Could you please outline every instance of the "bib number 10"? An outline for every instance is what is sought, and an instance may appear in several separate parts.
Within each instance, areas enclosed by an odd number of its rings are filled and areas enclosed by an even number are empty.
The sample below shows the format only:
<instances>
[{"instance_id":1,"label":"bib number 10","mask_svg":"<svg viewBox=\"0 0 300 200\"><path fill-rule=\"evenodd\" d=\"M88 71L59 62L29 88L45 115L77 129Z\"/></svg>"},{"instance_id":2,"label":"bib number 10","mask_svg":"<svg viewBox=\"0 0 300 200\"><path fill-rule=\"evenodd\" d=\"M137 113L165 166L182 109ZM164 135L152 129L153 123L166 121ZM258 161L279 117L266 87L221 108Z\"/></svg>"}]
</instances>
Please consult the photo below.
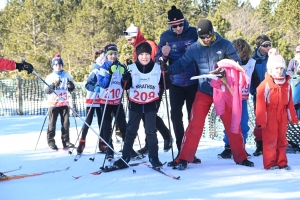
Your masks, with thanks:
<instances>
[{"instance_id":1,"label":"bib number 10","mask_svg":"<svg viewBox=\"0 0 300 200\"><path fill-rule=\"evenodd\" d=\"M140 92L142 93L138 92L140 91L134 90L134 99L138 101L143 101L144 103L147 99L149 100L153 99L155 97L155 93L153 91L148 93L146 92Z\"/></svg>"},{"instance_id":2,"label":"bib number 10","mask_svg":"<svg viewBox=\"0 0 300 200\"><path fill-rule=\"evenodd\" d=\"M120 97L120 89L119 88L117 89L113 89L109 91L110 94L112 95L110 95L112 99L116 99ZM107 94L108 96L108 87L106 90L106 94L104 98L108 98Z\"/></svg>"}]
</instances>

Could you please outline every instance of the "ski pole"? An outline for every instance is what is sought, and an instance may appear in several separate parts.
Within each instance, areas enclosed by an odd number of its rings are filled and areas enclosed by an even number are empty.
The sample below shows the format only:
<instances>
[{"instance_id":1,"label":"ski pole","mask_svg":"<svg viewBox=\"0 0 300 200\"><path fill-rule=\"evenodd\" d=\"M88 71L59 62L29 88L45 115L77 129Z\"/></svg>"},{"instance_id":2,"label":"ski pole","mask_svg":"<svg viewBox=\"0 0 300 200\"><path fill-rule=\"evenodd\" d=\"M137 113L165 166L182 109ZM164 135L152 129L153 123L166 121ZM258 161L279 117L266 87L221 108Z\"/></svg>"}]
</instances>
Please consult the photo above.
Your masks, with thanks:
<instances>
[{"instance_id":1,"label":"ski pole","mask_svg":"<svg viewBox=\"0 0 300 200\"><path fill-rule=\"evenodd\" d=\"M124 84L123 89L121 95L120 102L117 108L116 114L115 115L115 119L111 132L109 140L109 144L111 143L112 139L112 134L114 129L117 122L118 117L120 110L121 105L123 106L122 102L121 102L123 97L124 91L126 87L127 81L125 81ZM108 151L106 151L106 155L105 155L102 167L100 167L100 169L104 169L105 162L108 155Z\"/></svg>"},{"instance_id":2,"label":"ski pole","mask_svg":"<svg viewBox=\"0 0 300 200\"><path fill-rule=\"evenodd\" d=\"M165 97L167 112L168 124L169 132L169 136L172 141L171 129L170 122L169 110L168 103L168 99L166 85L165 75L165 71L162 70L163 81L164 87ZM171 146L172 158L174 164L174 159L173 144ZM160 60L160 64L162 64L162 62L164 62L162 57L160 57L159 60ZM174 165L173 168L174 169L176 169Z\"/></svg>"},{"instance_id":3,"label":"ski pole","mask_svg":"<svg viewBox=\"0 0 300 200\"><path fill-rule=\"evenodd\" d=\"M40 132L36 145L34 151L36 151L37 146L41 136L41 134L43 130L44 124L45 126L45 122L47 118L47 117L49 114L49 107L45 118Z\"/></svg>"},{"instance_id":4,"label":"ski pole","mask_svg":"<svg viewBox=\"0 0 300 200\"><path fill-rule=\"evenodd\" d=\"M100 134L102 130L102 127L104 119L104 115L106 111L107 104L109 96L108 93L109 95L109 90L111 86L112 80L112 76L107 90L107 96L104 107L102 116L99 131L100 129ZM99 145L99 140L97 140L97 142L94 153L94 157L92 158L90 158L88 159L94 162L95 157L98 145ZM106 144L107 144L106 141L105 141L102 139L105 143ZM110 148L112 149L111 146Z\"/></svg>"},{"instance_id":5,"label":"ski pole","mask_svg":"<svg viewBox=\"0 0 300 200\"><path fill-rule=\"evenodd\" d=\"M84 128L84 125L83 125L79 133L76 141L74 146L75 146L72 150L73 151L69 151L70 156L73 152L76 146L76 145L79 140L80 135L81 135ZM93 95L93 100L89 110L86 116L86 118L88 117L93 107L94 102L95 98L97 95L95 92ZM86 121L86 119L84 120Z\"/></svg>"},{"instance_id":6,"label":"ski pole","mask_svg":"<svg viewBox=\"0 0 300 200\"><path fill-rule=\"evenodd\" d=\"M55 92L56 91L52 89L49 84L47 84L43 78L34 70L33 71L33 72L43 83L49 87L50 87L54 94L66 104L76 116L90 128L94 134L96 134L99 139L103 140L103 141L107 146L108 147L118 155L120 154L117 152L104 140L103 139L94 129L85 122L86 121L82 119L73 108L71 108L67 102ZM120 158L128 167L132 167L121 157ZM133 173L137 172L134 169L133 168Z\"/></svg>"}]
</instances>

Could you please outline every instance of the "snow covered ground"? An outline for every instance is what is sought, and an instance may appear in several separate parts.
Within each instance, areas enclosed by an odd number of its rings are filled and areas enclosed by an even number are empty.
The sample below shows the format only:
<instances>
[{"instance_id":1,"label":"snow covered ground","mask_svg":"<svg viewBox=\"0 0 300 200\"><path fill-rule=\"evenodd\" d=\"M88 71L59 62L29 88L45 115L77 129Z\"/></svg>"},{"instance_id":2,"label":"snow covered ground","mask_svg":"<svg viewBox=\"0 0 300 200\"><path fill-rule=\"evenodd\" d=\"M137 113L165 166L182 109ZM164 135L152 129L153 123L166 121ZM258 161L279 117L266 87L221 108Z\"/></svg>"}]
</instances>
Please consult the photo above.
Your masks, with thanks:
<instances>
[{"instance_id":1,"label":"snow covered ground","mask_svg":"<svg viewBox=\"0 0 300 200\"><path fill-rule=\"evenodd\" d=\"M289 171L281 170L267 171L263 169L262 157L251 157L256 166L252 168L236 165L232 159L223 160L217 158L217 154L223 152L223 142L206 139L202 139L198 147L197 156L202 159L202 164L189 164L185 171L178 171L166 166L165 171L175 175L180 176L180 180L175 180L158 173L144 165L135 166L136 174L132 174L132 169L126 169L109 173L103 173L99 175L88 174L96 171L102 166L104 154L96 154L94 163L89 160L94 154L97 137L93 132L89 131L84 155L76 162L74 162L75 151L71 156L67 151L56 152L47 148L46 133L47 120L36 151L34 150L45 116L6 116L0 118L0 171L8 171L22 166L21 170L6 174L11 175L49 171L71 167L66 171L15 180L0 182L0 200L35 200L85 199L191 199L300 199L300 154L288 154L289 165L293 168ZM159 135L159 155L162 162L168 161L172 159L171 151L167 153L163 153L163 139ZM71 141L75 142L77 136L74 118L71 118ZM60 131L60 126L57 122L57 131L56 142L61 148ZM144 132L140 129L140 140L144 146ZM255 150L255 146L245 146L250 154ZM121 147L121 143L114 142L115 148L118 152ZM77 117L78 132L83 123ZM139 146L137 140L133 149L138 150ZM71 176L78 176L83 175L80 179L75 179ZM174 156L178 153L174 144ZM91 126L97 130L95 123Z\"/></svg>"}]
</instances>

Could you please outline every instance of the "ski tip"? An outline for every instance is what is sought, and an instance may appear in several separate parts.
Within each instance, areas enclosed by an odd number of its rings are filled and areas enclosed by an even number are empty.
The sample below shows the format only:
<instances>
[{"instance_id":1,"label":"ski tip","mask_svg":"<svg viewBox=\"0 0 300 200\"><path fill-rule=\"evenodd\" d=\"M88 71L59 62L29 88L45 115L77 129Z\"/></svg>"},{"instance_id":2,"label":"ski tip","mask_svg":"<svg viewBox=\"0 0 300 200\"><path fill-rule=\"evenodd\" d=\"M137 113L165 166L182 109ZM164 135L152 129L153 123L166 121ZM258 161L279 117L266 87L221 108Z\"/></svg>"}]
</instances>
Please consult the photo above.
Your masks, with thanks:
<instances>
[{"instance_id":1,"label":"ski tip","mask_svg":"<svg viewBox=\"0 0 300 200\"><path fill-rule=\"evenodd\" d=\"M77 177L73 176L72 176L74 179L78 179L82 176L75 176Z\"/></svg>"}]
</instances>

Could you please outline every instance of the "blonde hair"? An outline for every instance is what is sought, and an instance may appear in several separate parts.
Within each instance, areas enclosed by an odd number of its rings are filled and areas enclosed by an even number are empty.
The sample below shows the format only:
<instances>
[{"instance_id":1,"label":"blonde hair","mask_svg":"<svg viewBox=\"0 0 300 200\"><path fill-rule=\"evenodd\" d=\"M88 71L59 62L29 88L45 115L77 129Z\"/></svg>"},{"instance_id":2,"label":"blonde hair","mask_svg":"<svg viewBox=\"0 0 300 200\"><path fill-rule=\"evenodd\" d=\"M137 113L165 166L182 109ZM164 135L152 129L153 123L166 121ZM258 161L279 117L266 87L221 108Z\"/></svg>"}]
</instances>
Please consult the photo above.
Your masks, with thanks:
<instances>
[{"instance_id":1,"label":"blonde hair","mask_svg":"<svg viewBox=\"0 0 300 200\"><path fill-rule=\"evenodd\" d=\"M233 40L232 43L234 47L235 47L238 52L238 55L242 61L244 61L249 60L252 56L252 51L250 46L244 39L240 38Z\"/></svg>"}]
</instances>

